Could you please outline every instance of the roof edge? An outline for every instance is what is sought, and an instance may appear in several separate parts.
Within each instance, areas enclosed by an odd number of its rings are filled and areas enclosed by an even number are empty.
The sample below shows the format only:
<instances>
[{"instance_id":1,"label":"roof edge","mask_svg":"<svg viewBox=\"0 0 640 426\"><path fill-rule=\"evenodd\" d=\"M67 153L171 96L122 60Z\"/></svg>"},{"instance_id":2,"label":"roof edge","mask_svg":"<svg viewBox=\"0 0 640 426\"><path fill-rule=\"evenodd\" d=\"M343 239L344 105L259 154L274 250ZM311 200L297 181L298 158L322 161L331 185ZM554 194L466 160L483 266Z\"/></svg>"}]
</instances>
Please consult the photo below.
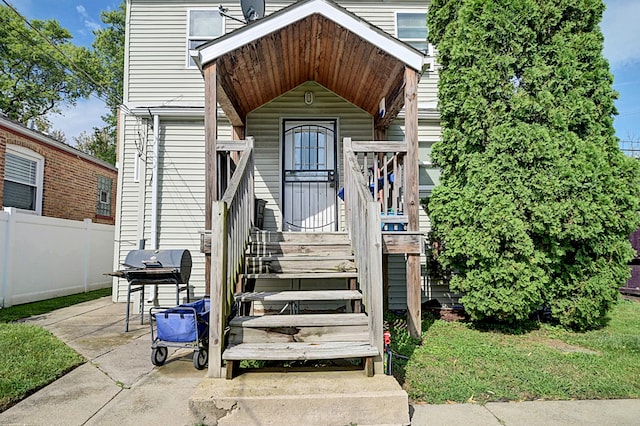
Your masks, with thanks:
<instances>
[{"instance_id":1,"label":"roof edge","mask_svg":"<svg viewBox=\"0 0 640 426\"><path fill-rule=\"evenodd\" d=\"M390 35L330 0L308 0L295 3L253 23L215 39L196 49L198 53L199 66L203 67L223 55L251 42L315 14L321 15L373 44L418 72L422 72L424 68L428 63L428 58L423 53Z\"/></svg>"},{"instance_id":2,"label":"roof edge","mask_svg":"<svg viewBox=\"0 0 640 426\"><path fill-rule=\"evenodd\" d=\"M113 171L118 172L118 168L113 165L79 150L71 146L57 140L41 132L29 128L20 123L14 121L3 116L0 116L0 125L12 131L17 132L25 136L53 147L60 150L84 159L98 165L112 170Z\"/></svg>"}]
</instances>

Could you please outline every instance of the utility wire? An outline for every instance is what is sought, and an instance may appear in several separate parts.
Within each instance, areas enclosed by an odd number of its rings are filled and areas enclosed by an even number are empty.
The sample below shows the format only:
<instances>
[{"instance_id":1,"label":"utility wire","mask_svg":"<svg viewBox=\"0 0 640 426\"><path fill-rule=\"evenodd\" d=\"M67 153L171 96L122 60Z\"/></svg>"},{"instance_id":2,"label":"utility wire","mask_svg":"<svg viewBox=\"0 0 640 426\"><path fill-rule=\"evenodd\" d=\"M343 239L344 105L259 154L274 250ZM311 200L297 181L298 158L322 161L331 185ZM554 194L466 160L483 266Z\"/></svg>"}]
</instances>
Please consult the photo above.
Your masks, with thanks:
<instances>
[{"instance_id":1,"label":"utility wire","mask_svg":"<svg viewBox=\"0 0 640 426\"><path fill-rule=\"evenodd\" d=\"M74 70L63 63L60 64L66 69L80 73L90 82L96 87L105 92L108 91L103 85L95 81L92 76L91 76L74 62L72 58L71 58L46 36L39 30L11 4L6 0L1 1L8 7L30 27L35 32L67 60ZM90 95L103 102L108 106L108 101L96 94L92 93ZM122 103L122 99L119 96L115 99L120 103Z\"/></svg>"}]
</instances>

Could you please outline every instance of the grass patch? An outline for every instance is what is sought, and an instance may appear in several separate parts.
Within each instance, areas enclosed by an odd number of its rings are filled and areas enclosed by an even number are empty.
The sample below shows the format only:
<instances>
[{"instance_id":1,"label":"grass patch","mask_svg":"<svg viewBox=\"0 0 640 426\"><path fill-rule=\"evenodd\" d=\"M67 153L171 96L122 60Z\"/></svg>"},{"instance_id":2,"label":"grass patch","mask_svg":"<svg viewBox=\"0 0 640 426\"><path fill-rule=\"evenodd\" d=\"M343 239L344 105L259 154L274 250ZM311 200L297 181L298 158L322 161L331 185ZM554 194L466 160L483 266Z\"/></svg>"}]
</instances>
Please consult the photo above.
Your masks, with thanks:
<instances>
[{"instance_id":1,"label":"grass patch","mask_svg":"<svg viewBox=\"0 0 640 426\"><path fill-rule=\"evenodd\" d=\"M17 321L32 316L45 314L54 310L70 306L87 301L92 300L111 295L112 293L112 287L92 291L40 301L13 306L6 308L0 309L0 322L8 322Z\"/></svg>"},{"instance_id":2,"label":"grass patch","mask_svg":"<svg viewBox=\"0 0 640 426\"><path fill-rule=\"evenodd\" d=\"M8 308L0 309L0 347L2 351L0 358L0 413L4 410L57 379L85 361L83 357L70 348L46 330L41 327L15 321L37 315L41 315L54 310L111 295L111 288L99 290L14 306Z\"/></svg>"},{"instance_id":3,"label":"grass patch","mask_svg":"<svg viewBox=\"0 0 640 426\"><path fill-rule=\"evenodd\" d=\"M50 383L84 362L83 357L78 354L43 328L33 325L18 323L0 324L0 345L2 352L0 359L0 412L34 392Z\"/></svg>"},{"instance_id":4,"label":"grass patch","mask_svg":"<svg viewBox=\"0 0 640 426\"><path fill-rule=\"evenodd\" d=\"M405 351L409 358L404 365L394 364L394 370L412 400L430 403L463 402L516 401L542 399L556 400L585 399L640 398L640 385L640 303L622 300L610 312L610 321L600 330L578 333L542 324L525 332L510 334L502 331L480 330L467 323L427 320L423 325L423 344L406 345L408 337L401 331L392 332L394 350L403 353L402 345L406 346Z\"/></svg>"}]
</instances>

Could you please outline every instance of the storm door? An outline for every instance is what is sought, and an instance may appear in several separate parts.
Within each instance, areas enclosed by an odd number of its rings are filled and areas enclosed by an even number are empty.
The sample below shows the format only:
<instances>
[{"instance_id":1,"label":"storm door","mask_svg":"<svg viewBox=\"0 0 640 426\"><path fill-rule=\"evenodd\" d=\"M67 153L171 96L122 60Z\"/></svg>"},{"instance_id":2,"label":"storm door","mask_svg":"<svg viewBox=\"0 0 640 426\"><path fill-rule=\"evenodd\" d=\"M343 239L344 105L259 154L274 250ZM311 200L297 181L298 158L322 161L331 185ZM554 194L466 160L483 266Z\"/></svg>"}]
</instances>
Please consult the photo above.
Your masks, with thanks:
<instances>
[{"instance_id":1,"label":"storm door","mask_svg":"<svg viewBox=\"0 0 640 426\"><path fill-rule=\"evenodd\" d=\"M283 120L283 231L324 232L337 230L337 217L336 190L337 180L336 157L336 120L316 121Z\"/></svg>"}]
</instances>

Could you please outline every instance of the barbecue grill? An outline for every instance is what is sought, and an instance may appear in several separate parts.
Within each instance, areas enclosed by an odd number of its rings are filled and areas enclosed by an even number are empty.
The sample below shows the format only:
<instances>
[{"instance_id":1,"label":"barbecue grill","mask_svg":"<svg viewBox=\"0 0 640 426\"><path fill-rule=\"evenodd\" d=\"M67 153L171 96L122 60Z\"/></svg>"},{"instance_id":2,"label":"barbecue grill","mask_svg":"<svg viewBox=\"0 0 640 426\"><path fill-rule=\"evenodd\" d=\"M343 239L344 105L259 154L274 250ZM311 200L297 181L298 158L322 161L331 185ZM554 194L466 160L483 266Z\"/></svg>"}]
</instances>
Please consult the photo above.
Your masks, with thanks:
<instances>
[{"instance_id":1,"label":"barbecue grill","mask_svg":"<svg viewBox=\"0 0 640 426\"><path fill-rule=\"evenodd\" d=\"M189 250L183 249L172 249L168 250L133 250L128 253L123 264L126 268L109 274L127 279L128 283L127 301L125 325L125 331L128 331L131 293L141 292L141 324L143 323L144 311L144 289L146 285L160 285L167 284L176 286L176 305L180 304L179 295L181 291L187 290L187 302L189 302L188 282L191 274L192 260Z\"/></svg>"}]
</instances>

